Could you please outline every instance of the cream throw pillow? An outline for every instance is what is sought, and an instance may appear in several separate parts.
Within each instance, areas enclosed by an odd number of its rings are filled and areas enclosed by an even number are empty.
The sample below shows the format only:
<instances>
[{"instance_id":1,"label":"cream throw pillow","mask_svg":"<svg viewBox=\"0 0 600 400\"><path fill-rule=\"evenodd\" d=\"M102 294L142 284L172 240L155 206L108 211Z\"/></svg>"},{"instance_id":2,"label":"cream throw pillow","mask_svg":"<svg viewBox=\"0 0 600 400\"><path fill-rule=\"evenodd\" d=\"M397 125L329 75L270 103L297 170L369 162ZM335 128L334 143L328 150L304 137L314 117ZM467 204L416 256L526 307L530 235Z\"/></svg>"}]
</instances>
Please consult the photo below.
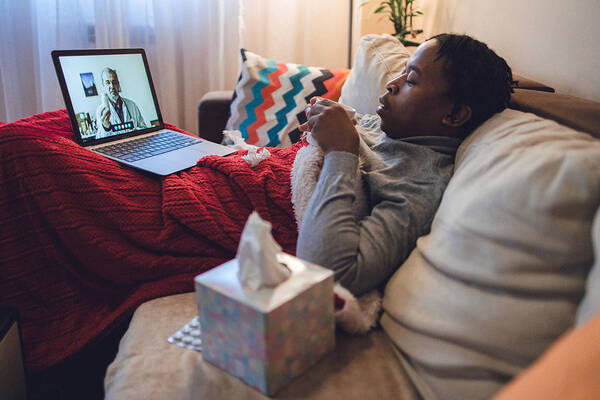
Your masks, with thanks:
<instances>
[{"instance_id":1,"label":"cream throw pillow","mask_svg":"<svg viewBox=\"0 0 600 400\"><path fill-rule=\"evenodd\" d=\"M456 155L455 171L433 223L432 236L423 242L422 250L431 261L443 264L462 275L461 271L482 283L494 285L501 279L506 286L516 289L531 289L531 282L522 279L540 274L540 281L533 285L540 290L565 290L576 282L554 281L544 271L585 265L589 267L593 258L590 234L592 220L600 201L600 140L529 113L507 109L486 122L462 143ZM493 266L496 273L491 275L488 269L475 266Z\"/></svg>"},{"instance_id":2,"label":"cream throw pillow","mask_svg":"<svg viewBox=\"0 0 600 400\"><path fill-rule=\"evenodd\" d=\"M417 240L417 247L392 277L385 290L382 326L403 352L430 371L443 370L447 379L425 374L429 386L434 392L445 391L445 398L464 398L465 393L472 393L473 398L486 398L502 384L502 379L487 379L482 375L468 381L459 381L477 369L491 377L513 377L540 355L554 340L574 323L579 301L583 295L588 272L593 262L591 231L593 217L600 203L600 140L531 114L508 109L489 119L464 141L457 152L454 175L451 179L432 223L431 233Z\"/></svg>"},{"instance_id":3,"label":"cream throw pillow","mask_svg":"<svg viewBox=\"0 0 600 400\"><path fill-rule=\"evenodd\" d=\"M360 114L375 114L379 101L379 97L384 93L387 82L399 75L404 67L410 54L400 41L388 34L370 34L362 37L354 60L354 64L341 92L340 103L353 107Z\"/></svg>"}]
</instances>

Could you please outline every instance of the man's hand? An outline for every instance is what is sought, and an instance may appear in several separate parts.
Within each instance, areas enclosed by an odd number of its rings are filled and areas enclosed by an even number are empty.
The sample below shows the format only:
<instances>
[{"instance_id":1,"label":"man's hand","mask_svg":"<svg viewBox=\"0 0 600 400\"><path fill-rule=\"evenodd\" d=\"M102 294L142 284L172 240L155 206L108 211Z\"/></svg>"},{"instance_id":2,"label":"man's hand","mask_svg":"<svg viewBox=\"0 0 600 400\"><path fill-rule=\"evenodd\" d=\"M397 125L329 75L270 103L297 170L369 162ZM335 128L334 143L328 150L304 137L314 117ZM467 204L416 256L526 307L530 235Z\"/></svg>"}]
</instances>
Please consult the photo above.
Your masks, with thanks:
<instances>
[{"instance_id":1,"label":"man's hand","mask_svg":"<svg viewBox=\"0 0 600 400\"><path fill-rule=\"evenodd\" d=\"M359 138L353 122L345 108L336 102L321 98L315 97L310 100L310 106L308 106L306 112L308 121L300 126L300 131L310 131L317 142L326 154L332 151L343 151L358 155L359 143Z\"/></svg>"},{"instance_id":2,"label":"man's hand","mask_svg":"<svg viewBox=\"0 0 600 400\"><path fill-rule=\"evenodd\" d=\"M110 122L111 111L110 111L109 107L103 107L102 111L101 112L100 117L102 125L106 131L110 130L111 125Z\"/></svg>"}]
</instances>

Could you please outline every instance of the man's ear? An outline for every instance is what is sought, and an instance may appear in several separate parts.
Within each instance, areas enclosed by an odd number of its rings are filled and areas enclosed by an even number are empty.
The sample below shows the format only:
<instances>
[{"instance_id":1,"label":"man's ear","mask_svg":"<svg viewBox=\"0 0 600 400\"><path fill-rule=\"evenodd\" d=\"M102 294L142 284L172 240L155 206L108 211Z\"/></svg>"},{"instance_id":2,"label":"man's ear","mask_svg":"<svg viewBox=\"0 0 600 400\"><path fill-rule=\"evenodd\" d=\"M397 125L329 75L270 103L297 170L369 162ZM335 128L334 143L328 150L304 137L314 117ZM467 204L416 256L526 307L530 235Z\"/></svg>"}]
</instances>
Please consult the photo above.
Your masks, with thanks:
<instances>
[{"instance_id":1,"label":"man's ear","mask_svg":"<svg viewBox=\"0 0 600 400\"><path fill-rule=\"evenodd\" d=\"M471 106L463 104L459 106L454 108L451 113L445 115L442 120L442 124L451 127L455 127L455 128L463 126L466 122L470 120L472 113Z\"/></svg>"}]
</instances>

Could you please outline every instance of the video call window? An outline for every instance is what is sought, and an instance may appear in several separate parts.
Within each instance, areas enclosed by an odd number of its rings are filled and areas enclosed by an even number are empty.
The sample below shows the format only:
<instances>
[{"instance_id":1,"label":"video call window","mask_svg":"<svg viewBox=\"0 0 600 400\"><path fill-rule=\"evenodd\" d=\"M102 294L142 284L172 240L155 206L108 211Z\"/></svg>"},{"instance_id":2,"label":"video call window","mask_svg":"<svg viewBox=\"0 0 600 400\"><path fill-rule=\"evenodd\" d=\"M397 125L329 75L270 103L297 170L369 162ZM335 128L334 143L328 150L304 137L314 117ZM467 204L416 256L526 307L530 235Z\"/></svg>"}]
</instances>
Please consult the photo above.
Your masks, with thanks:
<instances>
[{"instance_id":1,"label":"video call window","mask_svg":"<svg viewBox=\"0 0 600 400\"><path fill-rule=\"evenodd\" d=\"M141 54L120 54L116 55L61 56L60 61L69 95L82 139L86 141L105 138L147 128L158 125L158 116L151 90Z\"/></svg>"}]
</instances>

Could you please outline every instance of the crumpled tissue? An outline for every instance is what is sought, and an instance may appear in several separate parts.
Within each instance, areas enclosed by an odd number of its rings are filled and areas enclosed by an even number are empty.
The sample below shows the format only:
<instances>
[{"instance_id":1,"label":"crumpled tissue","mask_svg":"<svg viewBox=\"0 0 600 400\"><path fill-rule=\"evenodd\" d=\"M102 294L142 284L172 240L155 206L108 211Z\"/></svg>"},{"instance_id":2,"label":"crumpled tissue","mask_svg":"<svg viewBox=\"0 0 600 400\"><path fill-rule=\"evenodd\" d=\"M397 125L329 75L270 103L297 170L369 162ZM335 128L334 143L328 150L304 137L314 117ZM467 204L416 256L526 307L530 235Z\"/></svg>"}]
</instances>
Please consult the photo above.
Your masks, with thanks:
<instances>
[{"instance_id":1,"label":"crumpled tissue","mask_svg":"<svg viewBox=\"0 0 600 400\"><path fill-rule=\"evenodd\" d=\"M262 161L270 157L270 152L264 147L259 154L257 148L249 148L247 155L241 156L248 164L252 168L258 165Z\"/></svg>"},{"instance_id":2,"label":"crumpled tissue","mask_svg":"<svg viewBox=\"0 0 600 400\"><path fill-rule=\"evenodd\" d=\"M262 161L270 157L271 153L264 147L260 153L258 153L259 147L246 143L243 138L239 130L223 130L224 142L230 147L236 150L246 150L248 151L247 155L241 156L248 164L252 168L258 165Z\"/></svg>"},{"instance_id":3,"label":"crumpled tissue","mask_svg":"<svg viewBox=\"0 0 600 400\"><path fill-rule=\"evenodd\" d=\"M242 286L253 290L257 290L263 287L273 287L289 278L291 273L287 267L279 263L277 255L281 252L281 248L276 242L272 236L271 231L271 224L260 217L258 213L254 210L249 217L242 233L236 256L239 265L238 278Z\"/></svg>"}]
</instances>

